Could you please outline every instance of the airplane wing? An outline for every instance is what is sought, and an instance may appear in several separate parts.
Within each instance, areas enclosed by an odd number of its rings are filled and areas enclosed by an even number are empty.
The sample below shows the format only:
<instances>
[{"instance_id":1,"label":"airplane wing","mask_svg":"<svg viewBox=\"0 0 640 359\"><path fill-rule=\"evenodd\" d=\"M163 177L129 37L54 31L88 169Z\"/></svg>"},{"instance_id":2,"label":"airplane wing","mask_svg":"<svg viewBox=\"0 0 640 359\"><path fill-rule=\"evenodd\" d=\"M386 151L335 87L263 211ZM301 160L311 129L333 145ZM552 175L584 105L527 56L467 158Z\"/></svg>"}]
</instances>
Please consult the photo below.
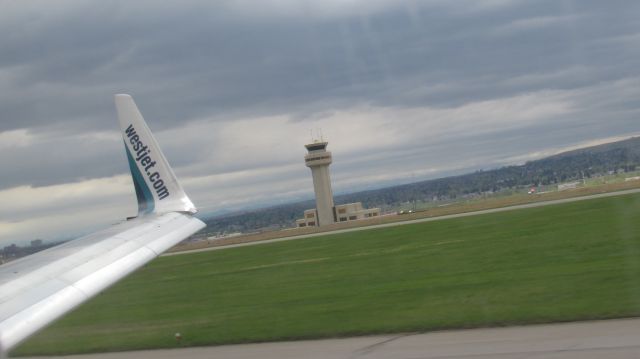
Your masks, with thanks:
<instances>
[{"instance_id":1,"label":"airplane wing","mask_svg":"<svg viewBox=\"0 0 640 359\"><path fill-rule=\"evenodd\" d=\"M138 202L138 217L106 229L0 266L0 356L34 333L153 259L168 249L204 227L204 223L193 216L197 210L180 185L130 95L116 95L115 100L126 152Z\"/></svg>"}]
</instances>

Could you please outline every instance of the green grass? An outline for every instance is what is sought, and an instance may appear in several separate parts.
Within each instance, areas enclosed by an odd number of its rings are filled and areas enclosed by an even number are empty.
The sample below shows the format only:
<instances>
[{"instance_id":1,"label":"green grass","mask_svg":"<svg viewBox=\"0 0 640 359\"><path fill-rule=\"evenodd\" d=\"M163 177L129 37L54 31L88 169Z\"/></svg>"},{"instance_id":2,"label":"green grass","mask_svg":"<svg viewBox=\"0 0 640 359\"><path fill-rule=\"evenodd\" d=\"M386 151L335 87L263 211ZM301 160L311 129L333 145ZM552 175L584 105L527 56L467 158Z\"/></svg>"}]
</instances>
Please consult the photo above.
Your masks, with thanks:
<instances>
[{"instance_id":1,"label":"green grass","mask_svg":"<svg viewBox=\"0 0 640 359\"><path fill-rule=\"evenodd\" d=\"M461 328L635 316L640 315L640 195L630 195L448 220L201 253L160 258L97 297L21 346L15 354L49 354L175 347L174 333L181 332L184 338L180 346L205 345L346 336L379 333L425 331L448 328Z\"/></svg>"}]
</instances>

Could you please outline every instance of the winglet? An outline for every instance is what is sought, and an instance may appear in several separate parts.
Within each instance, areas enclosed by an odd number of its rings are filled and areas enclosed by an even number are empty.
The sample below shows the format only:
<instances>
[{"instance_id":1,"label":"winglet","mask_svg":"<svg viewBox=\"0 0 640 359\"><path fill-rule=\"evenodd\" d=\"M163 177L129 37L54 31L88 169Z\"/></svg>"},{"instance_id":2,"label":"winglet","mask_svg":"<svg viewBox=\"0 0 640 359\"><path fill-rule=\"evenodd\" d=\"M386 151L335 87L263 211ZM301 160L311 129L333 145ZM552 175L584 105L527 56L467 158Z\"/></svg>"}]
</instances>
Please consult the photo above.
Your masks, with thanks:
<instances>
[{"instance_id":1,"label":"winglet","mask_svg":"<svg viewBox=\"0 0 640 359\"><path fill-rule=\"evenodd\" d=\"M197 209L186 194L161 151L159 146L143 118L131 96L126 94L117 94L114 99L123 136L125 147L138 202L138 214L180 212L196 213Z\"/></svg>"}]
</instances>

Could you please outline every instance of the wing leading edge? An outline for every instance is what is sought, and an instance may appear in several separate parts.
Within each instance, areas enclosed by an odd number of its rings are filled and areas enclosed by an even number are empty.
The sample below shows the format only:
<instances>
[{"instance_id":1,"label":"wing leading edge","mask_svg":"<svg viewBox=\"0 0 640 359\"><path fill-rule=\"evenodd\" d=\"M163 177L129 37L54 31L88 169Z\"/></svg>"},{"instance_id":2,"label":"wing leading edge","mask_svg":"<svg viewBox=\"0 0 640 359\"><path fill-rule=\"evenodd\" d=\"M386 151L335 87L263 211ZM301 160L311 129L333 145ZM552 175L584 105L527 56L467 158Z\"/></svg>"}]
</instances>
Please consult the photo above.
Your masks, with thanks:
<instances>
[{"instance_id":1,"label":"wing leading edge","mask_svg":"<svg viewBox=\"0 0 640 359\"><path fill-rule=\"evenodd\" d=\"M197 210L181 187L158 145L130 96L126 95L116 95L116 104L130 167L138 200L139 217L4 265L0 266L0 356L34 333L153 259L163 252L204 227L205 223L192 216Z\"/></svg>"}]
</instances>

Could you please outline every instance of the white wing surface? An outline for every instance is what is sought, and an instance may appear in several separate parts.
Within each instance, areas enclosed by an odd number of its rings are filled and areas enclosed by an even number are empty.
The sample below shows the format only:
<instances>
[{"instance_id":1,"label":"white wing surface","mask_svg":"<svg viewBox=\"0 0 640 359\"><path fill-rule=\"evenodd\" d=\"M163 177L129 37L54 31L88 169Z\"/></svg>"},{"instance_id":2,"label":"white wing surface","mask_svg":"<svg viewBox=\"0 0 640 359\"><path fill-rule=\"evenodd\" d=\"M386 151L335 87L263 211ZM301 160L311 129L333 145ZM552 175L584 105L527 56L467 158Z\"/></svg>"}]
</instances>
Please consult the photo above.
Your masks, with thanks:
<instances>
[{"instance_id":1,"label":"white wing surface","mask_svg":"<svg viewBox=\"0 0 640 359\"><path fill-rule=\"evenodd\" d=\"M156 257L166 250L204 227L205 223L192 216L197 210L183 190L130 96L126 95L116 95L116 103L127 154L138 201L139 212L138 217L109 228L0 266L0 356L31 335Z\"/></svg>"}]
</instances>

